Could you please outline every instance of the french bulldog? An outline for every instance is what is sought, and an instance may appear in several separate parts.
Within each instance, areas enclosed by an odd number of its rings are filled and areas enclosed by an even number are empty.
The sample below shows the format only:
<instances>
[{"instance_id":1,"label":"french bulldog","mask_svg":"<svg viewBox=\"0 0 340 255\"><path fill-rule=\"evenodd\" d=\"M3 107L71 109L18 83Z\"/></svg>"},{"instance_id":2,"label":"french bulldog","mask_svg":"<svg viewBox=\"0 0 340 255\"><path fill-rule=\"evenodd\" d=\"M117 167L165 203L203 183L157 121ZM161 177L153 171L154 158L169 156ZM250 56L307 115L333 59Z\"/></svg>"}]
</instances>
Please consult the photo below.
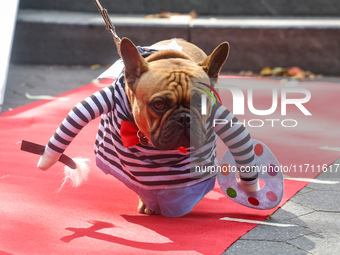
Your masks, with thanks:
<instances>
[{"instance_id":1,"label":"french bulldog","mask_svg":"<svg viewBox=\"0 0 340 255\"><path fill-rule=\"evenodd\" d=\"M144 58L139 52L138 48L127 38L123 38L120 47L121 54L124 65L125 92L134 122L145 140L153 146L152 151L158 150L158 157L171 154L172 160L177 157L174 153L178 152L178 158L183 157L183 151L177 151L178 148L194 148L198 151L205 143L208 131L206 125L212 109L212 104L207 105L206 114L202 115L200 111L201 94L206 92L200 88L202 83L193 84L193 80L209 83L208 86L213 86L217 79L221 69L228 56L230 45L226 42L220 43L208 57L198 46L181 39L174 39L178 45L182 47L182 51L172 50L160 50ZM97 158L97 165L106 173L110 173L122 181L139 195L138 212L149 214L160 213L166 216L175 217L183 215L191 211L192 207L208 192L213 188L215 179L206 177L205 181L196 180L188 178L184 179L179 175L170 180L164 178L172 175L168 169L160 176L159 188L148 187L150 173L155 170L155 175L160 173L152 168L145 167L148 176L141 176L141 170L128 170L128 163L124 157L129 154L133 160L133 150L124 151L120 141L117 145L113 142L105 143L112 138L107 136L97 139L99 149L94 149L98 157L100 153L100 159ZM39 168L45 170L57 162L60 156L79 130L75 127L85 124L100 113L103 119L102 123L107 123L107 126L98 132L102 137L105 130L115 127L110 123L120 115L111 115L110 120L105 119L110 115L102 110L115 111L107 106L98 107L99 103L99 98L104 99L101 95L105 93L110 94L103 102L112 101L109 105L113 105L112 97L116 94L106 88L103 93L95 95L97 99L90 98L77 108L71 112L75 117L69 115L46 146L45 151L38 163ZM113 162L120 154L124 158L117 160L116 170L112 171L112 167L109 162ZM167 45L173 40L165 40L152 45L151 48L163 45ZM186 169L177 170L176 174L187 174ZM164 183L168 183L176 185L169 189ZM215 153L211 152L208 157L216 158ZM116 150L108 157L103 154ZM95 111L87 109L92 107L97 107ZM70 126L72 132L64 131ZM134 183L128 182L128 176ZM209 149L215 150L212 144ZM149 157L147 153L141 157ZM122 173L128 173L122 178ZM77 119L79 123L73 124ZM105 146L110 146L108 151ZM139 149L138 156L142 153ZM118 132L116 129L111 132ZM119 133L115 133L116 138ZM118 174L114 173L117 169Z\"/></svg>"},{"instance_id":2,"label":"french bulldog","mask_svg":"<svg viewBox=\"0 0 340 255\"><path fill-rule=\"evenodd\" d=\"M123 38L121 45L121 52L123 61L125 66L126 92L130 102L135 122L141 131L152 144L160 150L164 150L175 149L181 147L187 148L191 146L198 148L202 146L205 140L206 131L206 122L212 107L208 107L207 114L202 115L199 108L195 107L196 104L192 102L194 93L196 96L199 105L200 101L200 94L205 92L193 88L189 81L193 79L208 81L213 81L217 79L221 69L228 56L229 50L229 44L226 42L222 43L208 56L197 46L184 40L176 39L176 42L183 48L182 52L171 50L166 50L155 53L145 59L140 55L135 45L128 38ZM139 202L138 211L141 213L153 214L154 210L148 209L140 197ZM170 40L164 40L150 47L170 44Z\"/></svg>"}]
</instances>

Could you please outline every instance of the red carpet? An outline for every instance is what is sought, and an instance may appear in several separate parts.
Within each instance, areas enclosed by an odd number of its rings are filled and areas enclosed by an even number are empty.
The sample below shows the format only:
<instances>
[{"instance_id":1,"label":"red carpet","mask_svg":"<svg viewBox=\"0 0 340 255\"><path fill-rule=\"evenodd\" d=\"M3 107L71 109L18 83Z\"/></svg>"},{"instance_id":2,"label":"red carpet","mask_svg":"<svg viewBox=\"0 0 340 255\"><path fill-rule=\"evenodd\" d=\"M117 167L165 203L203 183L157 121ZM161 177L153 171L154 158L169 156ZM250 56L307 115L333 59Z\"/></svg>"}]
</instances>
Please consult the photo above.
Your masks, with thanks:
<instances>
[{"instance_id":1,"label":"red carpet","mask_svg":"<svg viewBox=\"0 0 340 255\"><path fill-rule=\"evenodd\" d=\"M229 217L263 221L274 210L262 211L248 208L235 204L225 197L218 186L201 201L190 214L180 218L168 218L161 216L153 216L139 215L136 210L138 200L135 194L114 178L105 175L95 167L93 149L99 119L90 123L67 149L66 154L72 157L80 156L90 158L92 171L89 182L79 188L65 188L59 193L55 193L62 181L63 176L61 172L63 166L59 163L46 172L38 170L36 166L39 156L20 151L20 141L24 139L44 145L73 105L100 88L93 85L88 85L60 96L68 101L54 100L37 102L0 115L1 163L0 174L0 197L1 201L0 214L0 254L220 254L241 236L257 225L253 224L218 220L223 217ZM340 147L338 139L339 135L338 122L340 103L338 99L340 88L338 84L310 82L301 83L311 91L312 99L304 105L313 115L305 117L296 107L287 108L287 116L281 116L279 110L267 118L278 119L296 119L300 124L295 128L274 127L249 128L253 137L267 144L283 166L307 164L314 165L314 171L285 173L288 175L300 177L315 177L318 173L316 166L331 163L338 158L338 152L319 150L320 146ZM284 86L276 81L253 79L240 79L228 77L228 83L245 88L250 84L268 89L274 86L279 88ZM285 181L285 192L281 206L306 184L306 182ZM267 92L256 96L255 104L257 108L268 109L272 101ZM246 112L246 118L263 119L267 117L261 116L255 117ZM228 93L221 93L222 101L228 102ZM226 151L220 144L219 150Z\"/></svg>"}]
</instances>

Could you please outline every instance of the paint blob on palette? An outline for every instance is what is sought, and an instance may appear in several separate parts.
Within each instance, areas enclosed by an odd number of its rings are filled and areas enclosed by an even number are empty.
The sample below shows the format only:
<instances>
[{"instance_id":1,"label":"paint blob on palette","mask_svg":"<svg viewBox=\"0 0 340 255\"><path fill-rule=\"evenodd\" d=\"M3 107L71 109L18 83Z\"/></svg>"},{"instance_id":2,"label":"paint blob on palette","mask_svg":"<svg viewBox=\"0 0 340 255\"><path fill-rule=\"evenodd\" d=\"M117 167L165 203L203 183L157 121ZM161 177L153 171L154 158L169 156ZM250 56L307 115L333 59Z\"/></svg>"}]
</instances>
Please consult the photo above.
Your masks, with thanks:
<instances>
[{"instance_id":1,"label":"paint blob on palette","mask_svg":"<svg viewBox=\"0 0 340 255\"><path fill-rule=\"evenodd\" d=\"M218 173L218 182L220 187L229 198L234 201L245 206L257 209L271 209L276 207L281 201L283 195L284 189L283 175L282 174L281 167L275 156L265 144L259 141L253 139L253 145L256 164L255 168L258 173L259 182L261 183L259 191L251 192L247 191L241 186L240 182L239 175L235 161L230 151L227 151L220 162L221 169Z\"/></svg>"}]
</instances>

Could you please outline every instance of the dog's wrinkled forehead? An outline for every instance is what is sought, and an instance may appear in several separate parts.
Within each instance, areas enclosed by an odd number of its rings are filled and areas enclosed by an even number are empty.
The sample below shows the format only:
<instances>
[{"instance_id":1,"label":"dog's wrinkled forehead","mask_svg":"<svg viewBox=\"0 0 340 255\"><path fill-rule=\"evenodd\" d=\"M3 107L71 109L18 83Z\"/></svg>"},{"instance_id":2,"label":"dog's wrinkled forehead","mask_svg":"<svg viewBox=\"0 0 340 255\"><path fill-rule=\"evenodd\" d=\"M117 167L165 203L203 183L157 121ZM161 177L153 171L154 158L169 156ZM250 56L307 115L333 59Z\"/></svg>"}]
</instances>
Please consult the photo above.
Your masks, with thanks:
<instances>
[{"instance_id":1,"label":"dog's wrinkled forehead","mask_svg":"<svg viewBox=\"0 0 340 255\"><path fill-rule=\"evenodd\" d=\"M168 84L168 89L173 91L177 94L178 102L185 103L190 102L190 79L189 75L183 72L172 72L170 76L168 78L169 83Z\"/></svg>"},{"instance_id":2,"label":"dog's wrinkled forehead","mask_svg":"<svg viewBox=\"0 0 340 255\"><path fill-rule=\"evenodd\" d=\"M148 72L143 75L140 80L139 86L137 87L137 91L136 96L146 97L144 98L151 101L155 98L166 98L171 101L179 103L181 102L190 100L190 76L184 72L176 71L170 72L166 72L159 71L155 72Z\"/></svg>"},{"instance_id":3,"label":"dog's wrinkled forehead","mask_svg":"<svg viewBox=\"0 0 340 255\"><path fill-rule=\"evenodd\" d=\"M150 65L150 70L144 73L141 77L137 91L136 95L143 95L144 92L146 96L152 93L152 98L159 96L161 97L164 96L170 97L179 102L190 102L190 87L192 78L206 78L207 76L205 72L198 66L186 61L180 60L173 60L169 63L170 62L165 60L163 61L156 61L154 66L152 62ZM144 91L146 87L148 92Z\"/></svg>"}]
</instances>

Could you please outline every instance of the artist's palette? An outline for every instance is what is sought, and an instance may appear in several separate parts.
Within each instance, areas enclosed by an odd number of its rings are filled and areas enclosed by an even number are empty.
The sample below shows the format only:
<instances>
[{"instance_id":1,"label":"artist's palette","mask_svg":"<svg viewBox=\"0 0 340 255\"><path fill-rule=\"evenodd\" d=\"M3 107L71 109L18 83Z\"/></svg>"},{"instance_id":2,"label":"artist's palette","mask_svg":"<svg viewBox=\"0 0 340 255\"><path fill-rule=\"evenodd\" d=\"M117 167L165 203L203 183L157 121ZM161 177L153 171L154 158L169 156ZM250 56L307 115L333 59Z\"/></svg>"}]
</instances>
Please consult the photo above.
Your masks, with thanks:
<instances>
[{"instance_id":1,"label":"artist's palette","mask_svg":"<svg viewBox=\"0 0 340 255\"><path fill-rule=\"evenodd\" d=\"M264 186L256 192L249 192L242 188L242 187L239 183L239 175L235 161L230 151L227 151L220 162L221 171L218 171L218 176L217 176L220 187L223 191L231 200L248 207L259 209L270 209L276 207L280 202L282 198L284 189L283 176L279 163L273 154L265 144L259 141L253 139L254 154L255 156L258 176Z\"/></svg>"}]
</instances>

